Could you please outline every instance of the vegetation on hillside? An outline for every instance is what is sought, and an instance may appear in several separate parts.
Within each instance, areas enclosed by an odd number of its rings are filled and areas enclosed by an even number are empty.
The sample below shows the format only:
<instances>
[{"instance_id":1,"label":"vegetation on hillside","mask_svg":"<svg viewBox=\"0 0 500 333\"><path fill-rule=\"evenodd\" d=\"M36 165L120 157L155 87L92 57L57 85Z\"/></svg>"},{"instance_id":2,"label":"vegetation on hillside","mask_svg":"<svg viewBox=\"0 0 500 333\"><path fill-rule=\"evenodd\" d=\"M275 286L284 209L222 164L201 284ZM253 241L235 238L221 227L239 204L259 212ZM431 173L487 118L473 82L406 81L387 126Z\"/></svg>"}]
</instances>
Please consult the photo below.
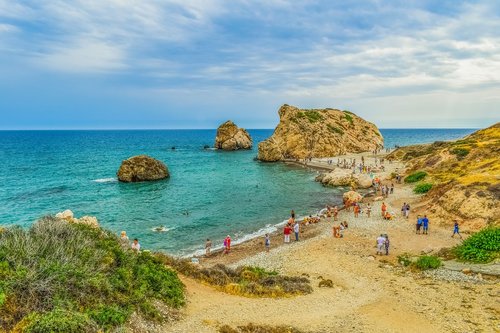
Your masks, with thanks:
<instances>
[{"instance_id":1,"label":"vegetation on hillside","mask_svg":"<svg viewBox=\"0 0 500 333\"><path fill-rule=\"evenodd\" d=\"M414 183L422 180L427 176L427 172L423 171L418 171L409 175L404 179L405 183Z\"/></svg>"},{"instance_id":2,"label":"vegetation on hillside","mask_svg":"<svg viewBox=\"0 0 500 333\"><path fill-rule=\"evenodd\" d=\"M430 183L422 183L417 185L416 185L414 189L413 190L414 193L419 194L424 194L430 191L431 190L433 185Z\"/></svg>"},{"instance_id":3,"label":"vegetation on hillside","mask_svg":"<svg viewBox=\"0 0 500 333\"><path fill-rule=\"evenodd\" d=\"M128 249L128 245L122 245L117 237L109 231L78 224L72 224L50 217L44 217L26 230L19 227L9 227L0 232L0 314L0 331L37 332L91 332L99 330L111 330L125 324L133 312L148 320L157 321L169 320L164 311L160 312L155 304L159 302L173 310L185 304L184 287L174 271L164 266L163 262L148 252L134 253Z\"/></svg>"},{"instance_id":4,"label":"vegetation on hillside","mask_svg":"<svg viewBox=\"0 0 500 333\"><path fill-rule=\"evenodd\" d=\"M466 239L462 244L453 249L459 260L478 263L485 263L490 262L499 257L500 257L500 227L484 229Z\"/></svg>"},{"instance_id":5,"label":"vegetation on hillside","mask_svg":"<svg viewBox=\"0 0 500 333\"><path fill-rule=\"evenodd\" d=\"M187 260L174 258L166 255L160 255L163 259L164 263L181 273L192 278L217 287L227 293L252 297L281 297L294 295L307 294L312 292L312 288L308 279L304 277L291 277L278 275L276 272L268 271L258 267L240 267L236 269L232 269L223 265L219 264L209 268L204 268L193 264Z\"/></svg>"}]
</instances>

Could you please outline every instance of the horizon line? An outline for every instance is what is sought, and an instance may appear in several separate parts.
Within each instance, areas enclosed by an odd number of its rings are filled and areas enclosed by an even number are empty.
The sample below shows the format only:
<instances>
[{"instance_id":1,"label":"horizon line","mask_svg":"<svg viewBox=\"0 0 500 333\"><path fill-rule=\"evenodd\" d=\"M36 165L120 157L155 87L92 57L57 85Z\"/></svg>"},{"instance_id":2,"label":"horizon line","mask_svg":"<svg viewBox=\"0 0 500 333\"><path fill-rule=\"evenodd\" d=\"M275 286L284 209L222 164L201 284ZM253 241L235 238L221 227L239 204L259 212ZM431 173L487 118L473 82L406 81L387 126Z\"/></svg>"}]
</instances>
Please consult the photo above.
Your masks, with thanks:
<instances>
[{"instance_id":1,"label":"horizon line","mask_svg":"<svg viewBox=\"0 0 500 333\"><path fill-rule=\"evenodd\" d=\"M66 128L60 129L62 128L48 129L42 128L38 129L21 128L17 129L0 129L0 132L19 131L143 131L147 130L152 131L172 131L176 130L180 131L211 130L217 130L217 128ZM486 127L387 127L383 128L377 128L380 130L388 130L397 129L402 130L406 129L410 130L417 129L476 129L488 128ZM244 128L247 130L273 130L276 128Z\"/></svg>"}]
</instances>

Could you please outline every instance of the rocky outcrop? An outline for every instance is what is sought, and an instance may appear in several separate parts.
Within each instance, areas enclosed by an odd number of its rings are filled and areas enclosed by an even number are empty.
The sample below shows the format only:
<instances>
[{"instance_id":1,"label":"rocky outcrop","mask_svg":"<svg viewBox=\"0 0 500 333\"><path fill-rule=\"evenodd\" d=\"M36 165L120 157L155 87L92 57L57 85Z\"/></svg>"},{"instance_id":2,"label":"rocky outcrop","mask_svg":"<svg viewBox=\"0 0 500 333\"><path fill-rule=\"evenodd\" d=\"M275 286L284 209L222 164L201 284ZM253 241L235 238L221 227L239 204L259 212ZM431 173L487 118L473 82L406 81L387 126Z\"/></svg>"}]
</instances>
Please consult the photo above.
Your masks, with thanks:
<instances>
[{"instance_id":1,"label":"rocky outcrop","mask_svg":"<svg viewBox=\"0 0 500 333\"><path fill-rule=\"evenodd\" d=\"M123 161L117 173L118 180L124 182L137 182L158 180L170 177L169 176L169 172L167 167L164 163L146 155L138 155Z\"/></svg>"},{"instance_id":2,"label":"rocky outcrop","mask_svg":"<svg viewBox=\"0 0 500 333\"><path fill-rule=\"evenodd\" d=\"M362 199L362 195L357 192L353 191L350 191L343 194L343 202L345 206L349 206L353 204L354 203L360 202Z\"/></svg>"},{"instance_id":3,"label":"rocky outcrop","mask_svg":"<svg viewBox=\"0 0 500 333\"><path fill-rule=\"evenodd\" d=\"M490 127L476 132L462 139L450 142L437 142L426 145L417 145L399 148L388 156L387 159L404 161L407 166L407 175L417 171L424 171L428 174L422 182L433 184L432 188L423 198L425 205L425 210L431 218L444 224L451 225L456 218L460 222L462 230L477 230L487 226L500 226L500 158L500 122Z\"/></svg>"},{"instance_id":4,"label":"rocky outcrop","mask_svg":"<svg viewBox=\"0 0 500 333\"><path fill-rule=\"evenodd\" d=\"M215 148L218 149L227 150L250 149L252 148L252 139L249 134L245 129L239 127L229 120L224 123L218 127L215 142Z\"/></svg>"},{"instance_id":5,"label":"rocky outcrop","mask_svg":"<svg viewBox=\"0 0 500 333\"><path fill-rule=\"evenodd\" d=\"M93 228L99 228L99 224L97 218L92 216L84 216L80 218L75 218L73 212L70 210L66 210L58 213L54 216L58 219L65 221L69 223L81 224L89 226Z\"/></svg>"},{"instance_id":6,"label":"rocky outcrop","mask_svg":"<svg viewBox=\"0 0 500 333\"><path fill-rule=\"evenodd\" d=\"M332 171L327 173L321 174L316 177L316 181L320 182L326 186L350 186L354 188L360 188L364 189L368 188L372 186L372 180L369 175L365 174L353 174L350 169L343 169L337 168Z\"/></svg>"},{"instance_id":7,"label":"rocky outcrop","mask_svg":"<svg viewBox=\"0 0 500 333\"><path fill-rule=\"evenodd\" d=\"M296 159L330 157L348 153L355 153L374 150L383 147L383 138L376 126L348 111L343 111L335 109L302 109L284 104L279 110L280 122L271 137L259 144L258 160L270 162L291 159Z\"/></svg>"}]
</instances>

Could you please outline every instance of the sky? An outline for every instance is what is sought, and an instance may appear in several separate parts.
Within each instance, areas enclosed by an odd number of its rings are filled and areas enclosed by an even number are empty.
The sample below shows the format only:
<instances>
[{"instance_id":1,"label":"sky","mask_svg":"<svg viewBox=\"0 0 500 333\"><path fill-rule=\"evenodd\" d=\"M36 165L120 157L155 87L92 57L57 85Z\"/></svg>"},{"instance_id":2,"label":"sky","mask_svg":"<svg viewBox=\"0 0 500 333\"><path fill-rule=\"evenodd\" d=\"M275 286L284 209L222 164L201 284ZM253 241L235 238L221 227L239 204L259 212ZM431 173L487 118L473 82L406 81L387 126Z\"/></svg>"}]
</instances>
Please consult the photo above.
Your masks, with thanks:
<instances>
[{"instance_id":1,"label":"sky","mask_svg":"<svg viewBox=\"0 0 500 333\"><path fill-rule=\"evenodd\" d=\"M0 0L0 129L116 129L139 128L214 128L229 118L245 128L274 128L279 121L277 110L284 103L304 108L335 108L349 110L383 128L481 128L500 121L500 1L421 0L379 1L192 0L71 0L32 1Z\"/></svg>"}]
</instances>

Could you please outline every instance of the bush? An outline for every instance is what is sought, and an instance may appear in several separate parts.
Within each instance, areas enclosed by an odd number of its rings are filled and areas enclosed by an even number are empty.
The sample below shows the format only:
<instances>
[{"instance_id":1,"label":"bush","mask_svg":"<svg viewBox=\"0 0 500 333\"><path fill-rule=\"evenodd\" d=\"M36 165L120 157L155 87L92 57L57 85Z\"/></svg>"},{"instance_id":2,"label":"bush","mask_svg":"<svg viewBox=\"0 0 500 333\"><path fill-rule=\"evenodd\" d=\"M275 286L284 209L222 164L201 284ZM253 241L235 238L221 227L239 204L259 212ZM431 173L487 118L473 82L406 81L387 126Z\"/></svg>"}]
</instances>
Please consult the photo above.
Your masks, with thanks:
<instances>
[{"instance_id":1,"label":"bush","mask_svg":"<svg viewBox=\"0 0 500 333\"><path fill-rule=\"evenodd\" d=\"M405 183L412 183L420 181L424 179L427 175L428 174L424 171L418 171L409 175L404 179Z\"/></svg>"},{"instance_id":2,"label":"bush","mask_svg":"<svg viewBox=\"0 0 500 333\"><path fill-rule=\"evenodd\" d=\"M496 227L497 228L490 228L484 229L468 238L460 245L455 248L454 251L459 260L480 263L484 263L492 261L500 255L500 228Z\"/></svg>"},{"instance_id":3,"label":"bush","mask_svg":"<svg viewBox=\"0 0 500 333\"><path fill-rule=\"evenodd\" d=\"M433 186L433 184L429 183L424 183L416 185L413 191L414 193L419 194L424 194L428 192Z\"/></svg>"},{"instance_id":4,"label":"bush","mask_svg":"<svg viewBox=\"0 0 500 333\"><path fill-rule=\"evenodd\" d=\"M174 271L168 268L154 255L147 252L135 253L122 247L117 236L108 231L77 224L71 224L47 216L34 224L27 230L17 227L10 227L0 234L0 314L0 331L4 330L8 331L17 324L31 318L30 323L36 327L50 327L57 324L62 329L85 321L86 325L100 327L110 330L125 323L133 311L137 311L147 318L153 318L141 310L156 300L175 308L184 304L184 287ZM81 330L67 329L72 332ZM65 318L69 321L60 323Z\"/></svg>"},{"instance_id":5,"label":"bush","mask_svg":"<svg viewBox=\"0 0 500 333\"><path fill-rule=\"evenodd\" d=\"M204 282L218 287L225 292L232 294L236 294L246 296L273 297L279 297L312 293L312 288L308 279L304 277L296 277L282 276L273 271L267 271L263 268L246 266L232 269L221 264L208 268L199 268L187 260L174 258L166 255L162 255L165 264L170 266L185 275Z\"/></svg>"},{"instance_id":6,"label":"bush","mask_svg":"<svg viewBox=\"0 0 500 333\"><path fill-rule=\"evenodd\" d=\"M77 332L95 332L97 328L90 318L84 314L78 312L65 310L57 308L47 313L43 314L34 313L27 319L28 323L22 332L33 333L44 333L49 332L54 333Z\"/></svg>"},{"instance_id":7,"label":"bush","mask_svg":"<svg viewBox=\"0 0 500 333\"><path fill-rule=\"evenodd\" d=\"M351 114L346 113L345 116L344 114L346 120L352 125L353 123L353 119L351 115Z\"/></svg>"},{"instance_id":8,"label":"bush","mask_svg":"<svg viewBox=\"0 0 500 333\"><path fill-rule=\"evenodd\" d=\"M458 159L461 159L468 155L470 151L468 149L462 148L455 148L450 151L450 152L455 155L456 155Z\"/></svg>"},{"instance_id":9,"label":"bush","mask_svg":"<svg viewBox=\"0 0 500 333\"><path fill-rule=\"evenodd\" d=\"M410 265L412 263L411 259L411 255L407 253L403 253L397 257L399 263L404 266L406 267Z\"/></svg>"},{"instance_id":10,"label":"bush","mask_svg":"<svg viewBox=\"0 0 500 333\"><path fill-rule=\"evenodd\" d=\"M329 124L327 124L327 128L331 131L329 132L336 133L342 135L344 134L344 131L341 129L337 127L333 126Z\"/></svg>"},{"instance_id":11,"label":"bush","mask_svg":"<svg viewBox=\"0 0 500 333\"><path fill-rule=\"evenodd\" d=\"M429 256L423 255L425 256L420 256L414 264L416 268L420 269L421 270L435 269L441 266L441 261L438 257L434 256Z\"/></svg>"}]
</instances>

